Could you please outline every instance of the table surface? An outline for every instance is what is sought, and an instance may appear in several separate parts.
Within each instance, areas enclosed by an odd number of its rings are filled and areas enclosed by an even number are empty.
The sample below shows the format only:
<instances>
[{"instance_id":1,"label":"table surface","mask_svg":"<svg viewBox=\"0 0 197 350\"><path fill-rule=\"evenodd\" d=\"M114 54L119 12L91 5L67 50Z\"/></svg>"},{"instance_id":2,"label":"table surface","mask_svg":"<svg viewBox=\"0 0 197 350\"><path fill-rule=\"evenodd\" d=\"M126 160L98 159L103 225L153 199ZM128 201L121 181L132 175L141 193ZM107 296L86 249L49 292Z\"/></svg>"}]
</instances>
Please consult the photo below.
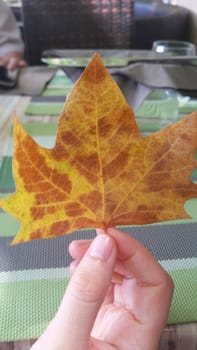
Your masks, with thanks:
<instances>
[{"instance_id":1,"label":"table surface","mask_svg":"<svg viewBox=\"0 0 197 350\"><path fill-rule=\"evenodd\" d=\"M166 327L163 332L160 343L159 350L186 350L184 349L193 350L197 349L197 323L191 323L189 324L185 324L170 326ZM1 160L12 123L13 119L13 112L15 111L19 119L23 120L24 118L25 111L31 99L30 97L12 96L8 96L4 95L0 97L0 113L1 117L0 122L0 160ZM11 349L18 350L28 350L32 344L33 344L34 340L22 340L24 341L6 342L7 343L0 342L0 350L7 350ZM42 116L32 116L28 118L31 121L35 121L42 120ZM48 116L47 118L45 115L45 121L50 121L52 117L54 122L54 117Z\"/></svg>"}]
</instances>

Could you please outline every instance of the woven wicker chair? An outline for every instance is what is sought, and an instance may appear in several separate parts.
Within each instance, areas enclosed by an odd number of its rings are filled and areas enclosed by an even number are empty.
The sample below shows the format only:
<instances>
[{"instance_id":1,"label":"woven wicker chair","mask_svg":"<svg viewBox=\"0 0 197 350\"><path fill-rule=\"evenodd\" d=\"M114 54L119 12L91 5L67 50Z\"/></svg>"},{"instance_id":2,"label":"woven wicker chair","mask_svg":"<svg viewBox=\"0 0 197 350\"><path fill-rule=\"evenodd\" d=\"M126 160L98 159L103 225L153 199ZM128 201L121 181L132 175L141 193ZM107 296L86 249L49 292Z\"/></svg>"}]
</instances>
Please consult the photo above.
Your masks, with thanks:
<instances>
[{"instance_id":1,"label":"woven wicker chair","mask_svg":"<svg viewBox=\"0 0 197 350\"><path fill-rule=\"evenodd\" d=\"M23 10L24 31L27 57L29 64L39 64L42 52L47 49L74 49L82 48L86 49L103 48L132 48L133 38L133 0L45 0L22 0Z\"/></svg>"}]
</instances>

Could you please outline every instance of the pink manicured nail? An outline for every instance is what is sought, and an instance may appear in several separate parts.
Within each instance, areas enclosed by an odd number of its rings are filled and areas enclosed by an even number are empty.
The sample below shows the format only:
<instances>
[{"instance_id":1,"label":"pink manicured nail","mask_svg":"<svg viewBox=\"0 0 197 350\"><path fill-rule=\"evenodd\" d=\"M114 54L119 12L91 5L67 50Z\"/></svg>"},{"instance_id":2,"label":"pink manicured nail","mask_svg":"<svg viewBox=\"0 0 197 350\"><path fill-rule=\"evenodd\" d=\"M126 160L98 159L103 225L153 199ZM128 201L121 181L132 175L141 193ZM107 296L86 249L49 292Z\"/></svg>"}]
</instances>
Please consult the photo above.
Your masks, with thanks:
<instances>
[{"instance_id":1,"label":"pink manicured nail","mask_svg":"<svg viewBox=\"0 0 197 350\"><path fill-rule=\"evenodd\" d=\"M103 260L107 260L111 254L113 248L113 244L111 238L108 236L104 234L101 234L97 236L92 243L89 249L89 256Z\"/></svg>"},{"instance_id":2,"label":"pink manicured nail","mask_svg":"<svg viewBox=\"0 0 197 350\"><path fill-rule=\"evenodd\" d=\"M96 231L97 235L105 234L105 231L103 229L97 228Z\"/></svg>"},{"instance_id":3,"label":"pink manicured nail","mask_svg":"<svg viewBox=\"0 0 197 350\"><path fill-rule=\"evenodd\" d=\"M91 243L92 240L90 239L83 239L81 240L75 240L70 243L70 245L75 245L79 246L88 245L86 244Z\"/></svg>"}]
</instances>

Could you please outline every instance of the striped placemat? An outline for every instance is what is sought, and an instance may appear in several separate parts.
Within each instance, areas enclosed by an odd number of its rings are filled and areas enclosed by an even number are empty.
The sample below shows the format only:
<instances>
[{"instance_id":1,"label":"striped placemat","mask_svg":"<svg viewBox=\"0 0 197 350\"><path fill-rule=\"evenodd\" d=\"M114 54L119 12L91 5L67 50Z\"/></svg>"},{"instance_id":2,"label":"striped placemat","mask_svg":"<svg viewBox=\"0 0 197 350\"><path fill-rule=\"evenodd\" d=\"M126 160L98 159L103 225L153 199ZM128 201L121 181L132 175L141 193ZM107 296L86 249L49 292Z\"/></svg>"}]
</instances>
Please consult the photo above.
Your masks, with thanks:
<instances>
[{"instance_id":1,"label":"striped placemat","mask_svg":"<svg viewBox=\"0 0 197 350\"><path fill-rule=\"evenodd\" d=\"M47 116L56 116L60 114L62 110L65 101L65 97L69 92L73 86L73 83L62 70L58 70L55 75L48 84L42 95L37 97L32 97L30 104L27 106L26 113L27 115L42 116L46 115Z\"/></svg>"}]
</instances>

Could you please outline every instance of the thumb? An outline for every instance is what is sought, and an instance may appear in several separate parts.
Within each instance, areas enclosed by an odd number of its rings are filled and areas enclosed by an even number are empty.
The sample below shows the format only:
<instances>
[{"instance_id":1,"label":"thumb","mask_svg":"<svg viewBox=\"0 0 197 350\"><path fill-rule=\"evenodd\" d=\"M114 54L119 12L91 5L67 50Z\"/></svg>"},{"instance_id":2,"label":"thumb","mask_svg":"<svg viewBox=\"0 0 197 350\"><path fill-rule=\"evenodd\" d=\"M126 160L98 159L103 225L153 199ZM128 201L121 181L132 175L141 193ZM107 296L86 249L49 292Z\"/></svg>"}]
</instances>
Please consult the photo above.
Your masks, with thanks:
<instances>
[{"instance_id":1,"label":"thumb","mask_svg":"<svg viewBox=\"0 0 197 350\"><path fill-rule=\"evenodd\" d=\"M47 348L48 350L57 349L87 350L89 348L90 334L99 309L104 299L110 284L117 254L116 245L114 241L109 235L101 234L94 239L80 263L76 269L70 281L60 307L54 319L49 326L45 333L40 340L40 348Z\"/></svg>"}]
</instances>

